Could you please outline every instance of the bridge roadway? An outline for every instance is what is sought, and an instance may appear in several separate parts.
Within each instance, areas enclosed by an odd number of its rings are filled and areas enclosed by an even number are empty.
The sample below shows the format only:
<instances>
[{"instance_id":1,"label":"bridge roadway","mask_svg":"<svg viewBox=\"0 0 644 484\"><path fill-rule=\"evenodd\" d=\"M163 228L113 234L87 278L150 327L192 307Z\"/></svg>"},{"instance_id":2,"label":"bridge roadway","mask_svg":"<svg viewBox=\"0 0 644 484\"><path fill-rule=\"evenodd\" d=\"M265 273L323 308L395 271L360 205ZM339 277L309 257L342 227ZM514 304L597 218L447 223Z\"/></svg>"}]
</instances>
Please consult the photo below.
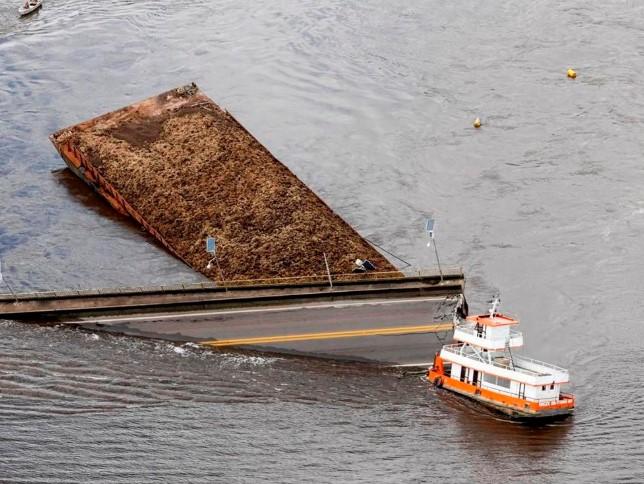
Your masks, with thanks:
<instances>
[{"instance_id":1,"label":"bridge roadway","mask_svg":"<svg viewBox=\"0 0 644 484\"><path fill-rule=\"evenodd\" d=\"M244 309L204 311L175 314L154 314L135 316L100 318L88 318L65 322L87 328L134 336L162 339L178 342L194 342L215 348L237 347L246 349L340 359L361 360L393 365L428 365L440 345L440 341L450 337L452 328L452 314L457 298L435 297L404 299L330 302Z\"/></svg>"},{"instance_id":2,"label":"bridge roadway","mask_svg":"<svg viewBox=\"0 0 644 484\"><path fill-rule=\"evenodd\" d=\"M254 350L351 360L359 360L390 365L428 365L443 340L451 337L453 311L463 292L464 284L462 273L451 273L442 279L434 275L382 280L347 281L334 284L333 289L324 283L225 288L211 286L162 288L149 288L20 295L15 298L0 297L0 318L79 325L86 328L140 337L156 338L179 342L193 342L210 347L229 351L231 347Z\"/></svg>"}]
</instances>

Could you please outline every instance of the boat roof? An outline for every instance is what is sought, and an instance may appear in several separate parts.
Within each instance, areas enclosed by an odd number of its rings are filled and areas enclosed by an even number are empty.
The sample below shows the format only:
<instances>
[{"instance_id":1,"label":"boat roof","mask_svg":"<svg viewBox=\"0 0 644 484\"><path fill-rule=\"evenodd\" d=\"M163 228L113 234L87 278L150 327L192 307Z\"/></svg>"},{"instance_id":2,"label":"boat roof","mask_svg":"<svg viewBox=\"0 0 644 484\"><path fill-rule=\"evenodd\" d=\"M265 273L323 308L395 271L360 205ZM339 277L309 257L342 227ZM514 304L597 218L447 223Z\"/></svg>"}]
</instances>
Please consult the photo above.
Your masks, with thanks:
<instances>
[{"instance_id":1,"label":"boat roof","mask_svg":"<svg viewBox=\"0 0 644 484\"><path fill-rule=\"evenodd\" d=\"M519 323L518 320L506 315L499 313L495 313L493 317L489 314L473 315L466 318L467 321L483 325L496 327L500 326L515 325Z\"/></svg>"}]
</instances>

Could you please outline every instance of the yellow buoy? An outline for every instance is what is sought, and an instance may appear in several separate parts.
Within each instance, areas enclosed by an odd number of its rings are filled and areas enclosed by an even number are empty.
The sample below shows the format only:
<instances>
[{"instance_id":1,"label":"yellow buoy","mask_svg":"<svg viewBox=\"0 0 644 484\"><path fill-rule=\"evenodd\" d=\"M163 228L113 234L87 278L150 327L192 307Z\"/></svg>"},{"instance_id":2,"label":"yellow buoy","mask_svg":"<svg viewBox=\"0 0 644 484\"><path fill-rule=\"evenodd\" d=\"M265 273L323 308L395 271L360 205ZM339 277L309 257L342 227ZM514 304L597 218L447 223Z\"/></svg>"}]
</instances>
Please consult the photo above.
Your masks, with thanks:
<instances>
[{"instance_id":1,"label":"yellow buoy","mask_svg":"<svg viewBox=\"0 0 644 484\"><path fill-rule=\"evenodd\" d=\"M570 67L567 71L567 76L572 79L575 79L577 75L575 71L571 68Z\"/></svg>"},{"instance_id":2,"label":"yellow buoy","mask_svg":"<svg viewBox=\"0 0 644 484\"><path fill-rule=\"evenodd\" d=\"M481 120L478 118L476 118L473 124L474 127L476 128L480 128L481 126Z\"/></svg>"}]
</instances>

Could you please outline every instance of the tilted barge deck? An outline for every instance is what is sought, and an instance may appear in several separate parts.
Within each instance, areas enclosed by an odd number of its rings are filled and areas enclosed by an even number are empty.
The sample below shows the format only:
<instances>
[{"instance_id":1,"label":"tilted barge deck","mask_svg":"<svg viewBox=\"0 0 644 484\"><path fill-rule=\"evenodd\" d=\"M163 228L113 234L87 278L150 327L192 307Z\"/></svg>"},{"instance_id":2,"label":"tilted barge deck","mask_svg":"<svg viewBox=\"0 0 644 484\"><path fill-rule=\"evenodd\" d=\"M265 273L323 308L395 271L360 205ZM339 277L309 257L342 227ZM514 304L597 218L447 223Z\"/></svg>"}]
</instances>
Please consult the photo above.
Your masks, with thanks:
<instances>
[{"instance_id":1,"label":"tilted barge deck","mask_svg":"<svg viewBox=\"0 0 644 484\"><path fill-rule=\"evenodd\" d=\"M376 250L248 132L234 117L207 97L194 84L166 92L118 110L58 131L49 138L71 170L120 212L133 218L170 251L197 271L214 280L265 280L299 277L324 276L328 271L334 274L352 273L355 259L368 260L376 267L370 277L400 276L395 267ZM204 249L204 242L209 235L217 240L218 267L208 267L209 255Z\"/></svg>"}]
</instances>

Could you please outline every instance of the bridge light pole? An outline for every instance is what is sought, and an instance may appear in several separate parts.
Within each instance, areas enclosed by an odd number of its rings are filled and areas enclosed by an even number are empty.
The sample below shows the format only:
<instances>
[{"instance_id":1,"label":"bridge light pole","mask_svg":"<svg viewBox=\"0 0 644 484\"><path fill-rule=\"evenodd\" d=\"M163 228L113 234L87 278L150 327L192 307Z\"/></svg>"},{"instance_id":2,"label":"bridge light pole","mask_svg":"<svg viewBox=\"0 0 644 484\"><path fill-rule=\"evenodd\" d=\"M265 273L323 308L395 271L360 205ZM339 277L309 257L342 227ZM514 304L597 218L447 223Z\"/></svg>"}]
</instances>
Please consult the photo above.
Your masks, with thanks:
<instances>
[{"instance_id":1,"label":"bridge light pole","mask_svg":"<svg viewBox=\"0 0 644 484\"><path fill-rule=\"evenodd\" d=\"M429 238L429 242L427 244L427 248L433 245L436 258L440 275L441 282L443 282L443 275L441 267L437 248L435 240L435 220L431 217L427 219L425 228Z\"/></svg>"}]
</instances>

